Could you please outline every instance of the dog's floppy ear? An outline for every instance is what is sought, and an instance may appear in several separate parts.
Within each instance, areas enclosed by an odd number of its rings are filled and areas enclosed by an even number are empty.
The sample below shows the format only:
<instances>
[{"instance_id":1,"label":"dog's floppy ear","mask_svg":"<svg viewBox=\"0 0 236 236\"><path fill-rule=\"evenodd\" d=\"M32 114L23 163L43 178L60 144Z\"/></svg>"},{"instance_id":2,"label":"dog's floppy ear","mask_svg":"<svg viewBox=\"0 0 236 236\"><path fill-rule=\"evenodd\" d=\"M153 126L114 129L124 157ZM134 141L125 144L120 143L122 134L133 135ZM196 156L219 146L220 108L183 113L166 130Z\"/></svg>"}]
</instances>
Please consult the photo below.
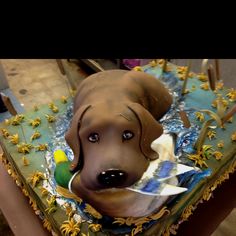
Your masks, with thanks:
<instances>
[{"instance_id":1,"label":"dog's floppy ear","mask_svg":"<svg viewBox=\"0 0 236 236\"><path fill-rule=\"evenodd\" d=\"M74 155L74 158L70 167L70 170L73 171L78 167L79 163L79 157L81 153L80 141L79 134L79 130L81 123L82 118L85 113L91 106L92 105L85 105L80 108L77 111L74 115L71 122L71 126L69 130L67 132L65 136L65 140L72 150Z\"/></svg>"},{"instance_id":2,"label":"dog's floppy ear","mask_svg":"<svg viewBox=\"0 0 236 236\"><path fill-rule=\"evenodd\" d=\"M137 103L130 103L129 105L128 103L128 108L134 113L138 120L140 124L141 129L140 146L141 150L146 157L151 160L157 159L158 158L158 154L151 149L151 143L160 136L161 136L163 132L163 128L161 124L158 123L149 111L144 108L144 107Z\"/></svg>"}]
</instances>

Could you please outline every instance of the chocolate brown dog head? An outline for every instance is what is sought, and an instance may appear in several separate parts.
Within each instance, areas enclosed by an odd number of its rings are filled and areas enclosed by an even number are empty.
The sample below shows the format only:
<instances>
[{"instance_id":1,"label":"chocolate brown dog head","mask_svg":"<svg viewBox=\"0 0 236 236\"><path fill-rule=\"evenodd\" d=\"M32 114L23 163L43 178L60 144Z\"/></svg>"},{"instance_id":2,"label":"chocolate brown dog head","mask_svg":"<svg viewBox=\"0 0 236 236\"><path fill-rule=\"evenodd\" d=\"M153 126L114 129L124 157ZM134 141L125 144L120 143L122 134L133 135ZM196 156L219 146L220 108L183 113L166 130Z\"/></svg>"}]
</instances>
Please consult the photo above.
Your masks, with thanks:
<instances>
[{"instance_id":1,"label":"chocolate brown dog head","mask_svg":"<svg viewBox=\"0 0 236 236\"><path fill-rule=\"evenodd\" d=\"M77 94L74 101L74 114L70 128L66 134L66 141L73 151L74 157L70 168L72 172L76 172L69 183L69 190L90 204L101 213L111 216L122 217L134 217L143 216L153 211L153 196L149 196L134 192L127 188L136 182L141 179L151 161L158 158L158 154L151 149L151 143L163 133L163 128L157 121L168 111L172 103L172 96L162 83L154 77L143 72L128 71L122 70L111 70L93 74L87 78L79 85ZM154 204L156 208L160 201L158 204Z\"/></svg>"},{"instance_id":2,"label":"chocolate brown dog head","mask_svg":"<svg viewBox=\"0 0 236 236\"><path fill-rule=\"evenodd\" d=\"M158 154L153 151L150 146L152 141L159 137L163 131L162 127L144 107L137 103L130 103L125 104L119 103L114 104L104 103L96 103L82 106L75 114L72 121L70 130L66 133L66 140L68 144L72 149L74 154L74 159L71 168L72 172L80 168L80 180L85 187L90 190L97 190L116 187L123 188L131 185L141 178L149 164L149 161L158 158Z\"/></svg>"}]
</instances>

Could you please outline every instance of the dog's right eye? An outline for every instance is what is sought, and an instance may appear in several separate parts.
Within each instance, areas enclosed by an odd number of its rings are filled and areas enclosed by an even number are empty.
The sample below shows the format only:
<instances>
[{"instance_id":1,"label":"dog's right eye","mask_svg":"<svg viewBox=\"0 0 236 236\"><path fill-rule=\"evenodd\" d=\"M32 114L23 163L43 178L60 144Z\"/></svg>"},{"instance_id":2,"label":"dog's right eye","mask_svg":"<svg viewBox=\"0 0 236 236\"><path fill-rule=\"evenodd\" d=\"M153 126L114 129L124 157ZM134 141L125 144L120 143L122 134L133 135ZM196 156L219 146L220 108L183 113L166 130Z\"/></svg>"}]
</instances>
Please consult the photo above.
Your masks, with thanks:
<instances>
[{"instance_id":1,"label":"dog's right eye","mask_svg":"<svg viewBox=\"0 0 236 236\"><path fill-rule=\"evenodd\" d=\"M132 139L134 135L133 132L127 130L125 131L124 131L122 136L123 140L127 140Z\"/></svg>"},{"instance_id":2,"label":"dog's right eye","mask_svg":"<svg viewBox=\"0 0 236 236\"><path fill-rule=\"evenodd\" d=\"M91 133L88 138L89 141L93 143L100 141L99 140L99 135L96 133Z\"/></svg>"}]
</instances>

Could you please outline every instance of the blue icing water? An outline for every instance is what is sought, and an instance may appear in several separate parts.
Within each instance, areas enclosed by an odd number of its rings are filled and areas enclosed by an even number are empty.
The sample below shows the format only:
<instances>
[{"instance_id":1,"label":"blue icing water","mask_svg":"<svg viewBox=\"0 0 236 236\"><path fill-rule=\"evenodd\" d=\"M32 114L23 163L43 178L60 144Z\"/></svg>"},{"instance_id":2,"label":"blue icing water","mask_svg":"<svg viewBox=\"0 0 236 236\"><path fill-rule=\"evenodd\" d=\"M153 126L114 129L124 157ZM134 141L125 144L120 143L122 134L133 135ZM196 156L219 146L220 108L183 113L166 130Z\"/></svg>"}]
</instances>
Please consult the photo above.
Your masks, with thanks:
<instances>
[{"instance_id":1,"label":"blue icing water","mask_svg":"<svg viewBox=\"0 0 236 236\"><path fill-rule=\"evenodd\" d=\"M191 153L195 152L194 145L198 137L199 133L199 131L195 128L193 127L189 129L184 129L184 130L179 132L177 137L176 142L175 154L178 155L182 152Z\"/></svg>"},{"instance_id":2,"label":"blue icing water","mask_svg":"<svg viewBox=\"0 0 236 236\"><path fill-rule=\"evenodd\" d=\"M162 126L163 125L165 130L171 133L175 133L177 134L182 130L184 129L184 126L182 121L178 119L168 119L170 120L166 120L162 122Z\"/></svg>"},{"instance_id":3,"label":"blue icing water","mask_svg":"<svg viewBox=\"0 0 236 236\"><path fill-rule=\"evenodd\" d=\"M162 75L161 80L164 84L165 83L166 86L171 89L172 88L174 88L179 82L179 80L174 74L170 73L163 73L163 77Z\"/></svg>"},{"instance_id":4,"label":"blue icing water","mask_svg":"<svg viewBox=\"0 0 236 236\"><path fill-rule=\"evenodd\" d=\"M192 171L189 173L188 172L183 174L179 176L180 180L180 184L184 184L185 187L188 188L187 192L193 191L192 190L201 180L206 178L207 177L211 175L212 171L209 167L208 169L205 170L200 172L196 172ZM185 180L185 184L184 182Z\"/></svg>"}]
</instances>

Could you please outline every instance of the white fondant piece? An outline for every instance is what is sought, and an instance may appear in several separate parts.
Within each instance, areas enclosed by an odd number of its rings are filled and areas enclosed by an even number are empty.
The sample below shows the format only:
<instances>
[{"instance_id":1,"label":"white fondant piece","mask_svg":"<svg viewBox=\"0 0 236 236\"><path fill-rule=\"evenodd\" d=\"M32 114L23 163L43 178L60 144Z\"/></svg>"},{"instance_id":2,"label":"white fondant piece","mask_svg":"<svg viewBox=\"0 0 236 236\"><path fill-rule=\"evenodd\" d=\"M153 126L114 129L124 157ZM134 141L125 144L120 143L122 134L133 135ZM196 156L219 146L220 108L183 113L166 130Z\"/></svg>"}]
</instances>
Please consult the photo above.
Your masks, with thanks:
<instances>
[{"instance_id":1,"label":"white fondant piece","mask_svg":"<svg viewBox=\"0 0 236 236\"><path fill-rule=\"evenodd\" d=\"M167 134L162 134L158 139L154 140L151 144L151 148L160 155L158 160L163 161L167 160L172 161L176 161L176 157L174 153L174 147L175 149L174 140L172 136L173 135Z\"/></svg>"},{"instance_id":2,"label":"white fondant piece","mask_svg":"<svg viewBox=\"0 0 236 236\"><path fill-rule=\"evenodd\" d=\"M188 190L187 188L179 187L167 184L163 189L159 195L162 196L167 196L179 194Z\"/></svg>"}]
</instances>

